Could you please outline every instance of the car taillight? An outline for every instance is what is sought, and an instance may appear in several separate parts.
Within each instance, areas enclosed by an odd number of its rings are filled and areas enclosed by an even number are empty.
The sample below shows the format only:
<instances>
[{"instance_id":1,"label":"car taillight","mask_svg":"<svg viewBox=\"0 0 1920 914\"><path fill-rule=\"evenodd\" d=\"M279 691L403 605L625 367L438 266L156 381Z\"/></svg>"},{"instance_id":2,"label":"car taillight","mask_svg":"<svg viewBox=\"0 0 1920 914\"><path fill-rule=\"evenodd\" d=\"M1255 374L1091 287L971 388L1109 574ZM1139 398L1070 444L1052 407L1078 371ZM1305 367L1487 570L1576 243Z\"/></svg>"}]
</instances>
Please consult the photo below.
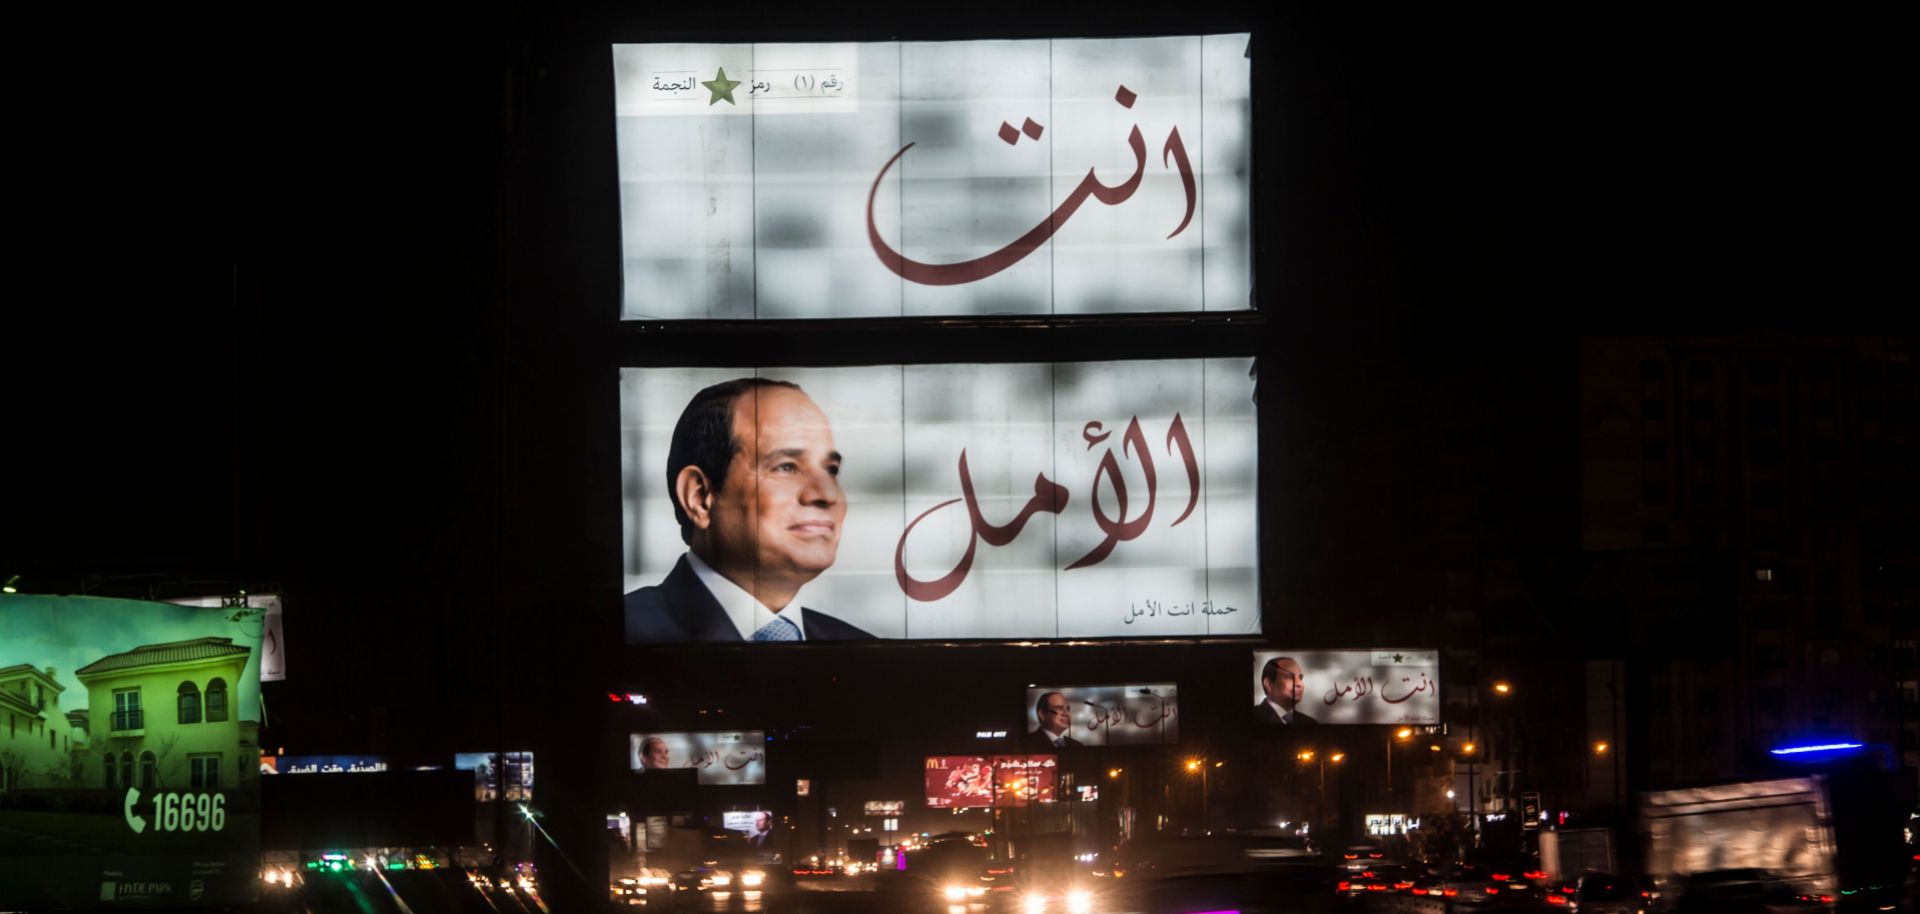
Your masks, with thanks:
<instances>
[{"instance_id":1,"label":"car taillight","mask_svg":"<svg viewBox=\"0 0 1920 914\"><path fill-rule=\"evenodd\" d=\"M1818 900L1822 903L1831 903L1834 901L1833 896L1829 895L1821 895Z\"/></svg>"},{"instance_id":2,"label":"car taillight","mask_svg":"<svg viewBox=\"0 0 1920 914\"><path fill-rule=\"evenodd\" d=\"M1485 893L1489 895L1495 895L1499 894L1500 890L1499 888L1492 886L1487 886L1485 889Z\"/></svg>"},{"instance_id":3,"label":"car taillight","mask_svg":"<svg viewBox=\"0 0 1920 914\"><path fill-rule=\"evenodd\" d=\"M1397 890L1405 890L1412 887L1412 882L1399 882L1394 884L1394 888Z\"/></svg>"},{"instance_id":4,"label":"car taillight","mask_svg":"<svg viewBox=\"0 0 1920 914\"><path fill-rule=\"evenodd\" d=\"M1458 890L1452 889L1444 889L1442 893L1444 897L1454 897L1458 895Z\"/></svg>"},{"instance_id":5,"label":"car taillight","mask_svg":"<svg viewBox=\"0 0 1920 914\"><path fill-rule=\"evenodd\" d=\"M1376 883L1371 883L1367 885L1367 891L1385 891L1386 887L1384 884Z\"/></svg>"},{"instance_id":6,"label":"car taillight","mask_svg":"<svg viewBox=\"0 0 1920 914\"><path fill-rule=\"evenodd\" d=\"M1411 894L1418 896L1424 896L1428 894L1428 890L1424 888L1416 887L1411 889Z\"/></svg>"},{"instance_id":7,"label":"car taillight","mask_svg":"<svg viewBox=\"0 0 1920 914\"><path fill-rule=\"evenodd\" d=\"M1547 873L1543 871L1530 871L1522 874L1524 878L1531 880L1537 880L1544 881L1547 877Z\"/></svg>"},{"instance_id":8,"label":"car taillight","mask_svg":"<svg viewBox=\"0 0 1920 914\"><path fill-rule=\"evenodd\" d=\"M1344 854L1344 858L1348 860L1356 860L1358 855L1354 854ZM1920 860L1920 856L1916 856L1916 860Z\"/></svg>"},{"instance_id":9,"label":"car taillight","mask_svg":"<svg viewBox=\"0 0 1920 914\"><path fill-rule=\"evenodd\" d=\"M1340 881L1337 885L1337 891L1345 892L1351 890L1351 883L1347 881Z\"/></svg>"},{"instance_id":10,"label":"car taillight","mask_svg":"<svg viewBox=\"0 0 1920 914\"><path fill-rule=\"evenodd\" d=\"M1511 876L1507 874L1494 873L1490 874L1492 879L1499 882L1503 882L1510 881Z\"/></svg>"},{"instance_id":11,"label":"car taillight","mask_svg":"<svg viewBox=\"0 0 1920 914\"><path fill-rule=\"evenodd\" d=\"M1365 878L1374 878L1377 874L1373 871L1363 871L1362 876Z\"/></svg>"},{"instance_id":12,"label":"car taillight","mask_svg":"<svg viewBox=\"0 0 1920 914\"><path fill-rule=\"evenodd\" d=\"M1373 859L1379 859L1383 857L1383 854L1377 853L1369 853L1368 856Z\"/></svg>"},{"instance_id":13,"label":"car taillight","mask_svg":"<svg viewBox=\"0 0 1920 914\"><path fill-rule=\"evenodd\" d=\"M1558 894L1549 894L1546 899L1550 905L1563 905L1567 904L1568 900L1566 896Z\"/></svg>"}]
</instances>

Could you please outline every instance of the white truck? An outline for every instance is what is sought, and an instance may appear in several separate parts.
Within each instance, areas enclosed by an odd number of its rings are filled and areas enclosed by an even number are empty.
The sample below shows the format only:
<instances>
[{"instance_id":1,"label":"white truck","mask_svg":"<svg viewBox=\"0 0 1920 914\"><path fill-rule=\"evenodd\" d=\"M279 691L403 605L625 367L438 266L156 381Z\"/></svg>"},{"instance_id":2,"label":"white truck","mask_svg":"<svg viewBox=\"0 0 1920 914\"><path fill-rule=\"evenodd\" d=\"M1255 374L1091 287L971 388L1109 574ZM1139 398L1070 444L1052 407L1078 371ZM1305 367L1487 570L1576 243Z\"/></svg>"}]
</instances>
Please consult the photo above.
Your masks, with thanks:
<instances>
[{"instance_id":1,"label":"white truck","mask_svg":"<svg viewBox=\"0 0 1920 914\"><path fill-rule=\"evenodd\" d=\"M1691 877L1742 870L1761 871L1788 881L1814 897L1832 898L1836 888L1836 847L1826 789L1821 776L1807 776L1642 793L1641 826L1645 840L1647 875L1671 903L1673 889Z\"/></svg>"}]
</instances>

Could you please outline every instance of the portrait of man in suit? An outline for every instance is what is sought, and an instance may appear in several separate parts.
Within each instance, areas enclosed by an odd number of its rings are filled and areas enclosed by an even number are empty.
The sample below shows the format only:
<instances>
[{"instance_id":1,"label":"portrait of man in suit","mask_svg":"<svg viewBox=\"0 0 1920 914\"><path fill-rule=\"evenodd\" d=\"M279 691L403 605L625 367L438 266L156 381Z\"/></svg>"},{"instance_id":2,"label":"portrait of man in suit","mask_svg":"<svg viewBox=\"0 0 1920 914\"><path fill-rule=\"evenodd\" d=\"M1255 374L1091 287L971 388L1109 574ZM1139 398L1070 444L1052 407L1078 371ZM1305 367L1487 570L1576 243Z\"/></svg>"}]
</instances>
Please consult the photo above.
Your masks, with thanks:
<instances>
[{"instance_id":1,"label":"portrait of man in suit","mask_svg":"<svg viewBox=\"0 0 1920 914\"><path fill-rule=\"evenodd\" d=\"M1083 746L1082 742L1067 735L1071 722L1071 702L1059 691L1050 691L1041 695L1035 703L1035 712L1039 725L1024 738L1023 747L1031 752L1040 753L1055 751L1062 748L1077 748Z\"/></svg>"},{"instance_id":2,"label":"portrait of man in suit","mask_svg":"<svg viewBox=\"0 0 1920 914\"><path fill-rule=\"evenodd\" d=\"M1282 656L1269 659L1262 669L1260 683L1265 696L1264 700L1254 706L1253 713L1255 723L1267 725L1294 725L1317 724L1316 720L1296 708L1304 695L1304 677L1302 668L1294 658Z\"/></svg>"},{"instance_id":3,"label":"portrait of man in suit","mask_svg":"<svg viewBox=\"0 0 1920 914\"><path fill-rule=\"evenodd\" d=\"M756 847L764 847L770 838L772 825L770 811L759 811L755 817L753 832L748 836L751 844Z\"/></svg>"},{"instance_id":4,"label":"portrait of man in suit","mask_svg":"<svg viewBox=\"0 0 1920 914\"><path fill-rule=\"evenodd\" d=\"M848 507L838 479L842 460L825 413L795 383L761 378L742 378L710 386L694 396L677 421L669 447L665 476L686 551L662 582L625 595L627 643L850 640L872 638L872 634L803 604L800 591L834 563Z\"/></svg>"}]
</instances>

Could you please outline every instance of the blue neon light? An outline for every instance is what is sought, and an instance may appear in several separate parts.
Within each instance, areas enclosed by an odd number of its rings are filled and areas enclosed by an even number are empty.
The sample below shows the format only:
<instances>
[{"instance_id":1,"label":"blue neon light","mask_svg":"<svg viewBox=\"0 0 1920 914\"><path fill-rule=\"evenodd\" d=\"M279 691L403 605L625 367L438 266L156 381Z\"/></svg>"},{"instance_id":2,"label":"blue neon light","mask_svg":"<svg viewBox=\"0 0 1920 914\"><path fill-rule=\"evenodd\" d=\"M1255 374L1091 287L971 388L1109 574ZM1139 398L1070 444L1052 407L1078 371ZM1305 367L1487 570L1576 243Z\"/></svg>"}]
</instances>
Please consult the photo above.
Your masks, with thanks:
<instances>
[{"instance_id":1,"label":"blue neon light","mask_svg":"<svg viewBox=\"0 0 1920 914\"><path fill-rule=\"evenodd\" d=\"M1854 743L1832 743L1804 746L1789 747L1770 750L1773 755L1790 755L1817 752L1847 750L1864 748L1864 744Z\"/></svg>"}]
</instances>

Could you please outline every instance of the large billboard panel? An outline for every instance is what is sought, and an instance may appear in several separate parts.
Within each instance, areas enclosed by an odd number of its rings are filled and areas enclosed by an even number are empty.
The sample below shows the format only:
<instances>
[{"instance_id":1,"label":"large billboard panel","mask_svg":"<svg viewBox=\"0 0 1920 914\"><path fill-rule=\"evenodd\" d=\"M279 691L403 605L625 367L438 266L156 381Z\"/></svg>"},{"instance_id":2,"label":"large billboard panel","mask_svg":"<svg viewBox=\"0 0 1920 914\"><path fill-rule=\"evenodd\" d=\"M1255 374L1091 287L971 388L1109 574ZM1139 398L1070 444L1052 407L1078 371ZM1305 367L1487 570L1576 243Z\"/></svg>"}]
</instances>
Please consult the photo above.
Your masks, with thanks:
<instances>
[{"instance_id":1,"label":"large billboard panel","mask_svg":"<svg viewBox=\"0 0 1920 914\"><path fill-rule=\"evenodd\" d=\"M1177 685L1169 683L1090 686L1036 686L1027 689L1024 747L1043 752L1082 746L1127 745L1173 743L1179 740Z\"/></svg>"},{"instance_id":2,"label":"large billboard panel","mask_svg":"<svg viewBox=\"0 0 1920 914\"><path fill-rule=\"evenodd\" d=\"M764 846L772 836L773 820L773 813L766 810L753 810L749 811L731 811L722 813L722 823L725 830L743 834L753 846Z\"/></svg>"},{"instance_id":3,"label":"large billboard panel","mask_svg":"<svg viewBox=\"0 0 1920 914\"><path fill-rule=\"evenodd\" d=\"M1253 721L1259 725L1369 724L1437 724L1441 722L1438 651L1428 649L1256 651L1253 658Z\"/></svg>"},{"instance_id":4,"label":"large billboard panel","mask_svg":"<svg viewBox=\"0 0 1920 914\"><path fill-rule=\"evenodd\" d=\"M929 808L955 808L1022 807L1036 803L1056 802L1059 781L1057 754L961 756L930 756L925 758L924 782L926 803Z\"/></svg>"},{"instance_id":5,"label":"large billboard panel","mask_svg":"<svg viewBox=\"0 0 1920 914\"><path fill-rule=\"evenodd\" d=\"M10 722L0 730L0 910L248 904L259 886L260 678L262 618L210 608L103 598L0 594L0 715Z\"/></svg>"},{"instance_id":6,"label":"large billboard panel","mask_svg":"<svg viewBox=\"0 0 1920 914\"><path fill-rule=\"evenodd\" d=\"M626 369L622 371L625 620L628 643L759 640L1166 638L1259 634L1256 419L1250 358L1039 364L962 364L780 369Z\"/></svg>"},{"instance_id":7,"label":"large billboard panel","mask_svg":"<svg viewBox=\"0 0 1920 914\"><path fill-rule=\"evenodd\" d=\"M765 731L730 731L726 732L679 732L635 733L631 735L631 769L635 771L695 769L698 784L711 786L756 785L765 784Z\"/></svg>"},{"instance_id":8,"label":"large billboard panel","mask_svg":"<svg viewBox=\"0 0 1920 914\"><path fill-rule=\"evenodd\" d=\"M1251 307L1251 84L1247 34L1172 37L794 44L621 44L612 47L623 263L623 318L635 320L821 318L1245 310Z\"/></svg>"}]
</instances>

